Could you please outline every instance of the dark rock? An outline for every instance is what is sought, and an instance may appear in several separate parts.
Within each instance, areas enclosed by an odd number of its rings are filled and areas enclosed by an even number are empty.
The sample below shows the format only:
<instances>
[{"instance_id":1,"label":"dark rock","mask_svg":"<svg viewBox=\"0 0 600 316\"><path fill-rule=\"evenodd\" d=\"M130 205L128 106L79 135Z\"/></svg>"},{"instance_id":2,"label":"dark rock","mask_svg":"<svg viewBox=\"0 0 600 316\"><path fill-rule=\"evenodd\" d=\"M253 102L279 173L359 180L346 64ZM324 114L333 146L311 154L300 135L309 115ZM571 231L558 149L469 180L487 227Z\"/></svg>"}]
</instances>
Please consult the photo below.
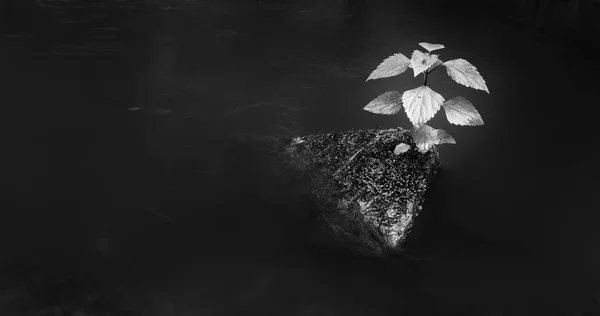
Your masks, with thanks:
<instances>
[{"instance_id":1,"label":"dark rock","mask_svg":"<svg viewBox=\"0 0 600 316\"><path fill-rule=\"evenodd\" d=\"M318 205L321 228L352 249L371 256L383 257L397 253L402 253L404 243L413 227L415 219L421 210L425 192L440 168L439 155L435 147L423 155L418 151L409 131L401 129L389 129L385 130L363 130L332 133L290 138L270 138L267 143L276 149L287 169L306 175L311 179L310 198ZM393 150L400 143L410 144L410 149L404 153L396 155Z\"/></svg>"}]
</instances>

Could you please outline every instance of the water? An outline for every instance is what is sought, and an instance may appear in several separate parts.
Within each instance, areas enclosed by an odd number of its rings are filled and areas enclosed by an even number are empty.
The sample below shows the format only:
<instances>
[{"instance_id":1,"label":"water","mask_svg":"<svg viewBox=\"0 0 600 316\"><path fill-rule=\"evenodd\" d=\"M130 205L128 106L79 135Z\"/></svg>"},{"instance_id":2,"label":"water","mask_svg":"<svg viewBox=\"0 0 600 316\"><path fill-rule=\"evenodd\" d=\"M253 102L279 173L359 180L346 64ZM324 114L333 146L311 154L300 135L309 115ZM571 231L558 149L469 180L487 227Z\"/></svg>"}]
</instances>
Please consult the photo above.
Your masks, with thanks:
<instances>
[{"instance_id":1,"label":"water","mask_svg":"<svg viewBox=\"0 0 600 316\"><path fill-rule=\"evenodd\" d=\"M81 56L80 49L57 37L40 40L2 40L3 150L3 219L1 223L5 289L24 284L33 289L72 280L75 292L120 290L125 305L149 315L448 315L504 311L506 315L557 314L562 311L599 311L594 295L598 290L598 216L592 206L598 173L591 164L599 159L593 152L596 119L587 113L598 96L597 79L587 76L598 63L592 60L595 48L535 37L509 24L479 16L465 23L459 9L435 23L424 19L441 13L408 5L390 6L378 3L356 12L325 11L314 6L268 10L249 3L234 10L183 12L175 10L146 13L117 24L116 39L101 42L113 50ZM448 130L459 144L440 147L444 169L426 197L424 229L412 246L424 262L418 268L380 262L313 245L328 242L311 227L311 205L304 198L306 187L302 182L281 185L264 150L232 141L230 134L300 135L362 128L408 126L407 118L370 115L361 108L379 94L392 89L412 88L421 82L407 74L398 78L365 83L365 78L383 58L399 51L409 56L419 41L440 42L448 47L440 52L443 60L462 57L476 65L488 84L491 95L454 84L443 72L434 73L428 84L448 99L459 94L473 102L486 121L483 127L451 127L440 112L430 125ZM53 300L69 300L69 293ZM51 294L38 299L52 301Z\"/></svg>"}]
</instances>

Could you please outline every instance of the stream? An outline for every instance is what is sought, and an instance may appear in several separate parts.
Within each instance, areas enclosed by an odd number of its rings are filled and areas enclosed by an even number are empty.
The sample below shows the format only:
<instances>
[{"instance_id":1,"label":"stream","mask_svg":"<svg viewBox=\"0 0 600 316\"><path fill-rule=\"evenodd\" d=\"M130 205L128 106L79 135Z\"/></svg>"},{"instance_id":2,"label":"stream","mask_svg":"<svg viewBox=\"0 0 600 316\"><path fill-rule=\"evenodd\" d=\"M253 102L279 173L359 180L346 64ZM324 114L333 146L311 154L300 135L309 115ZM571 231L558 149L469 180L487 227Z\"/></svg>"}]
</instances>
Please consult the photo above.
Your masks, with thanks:
<instances>
[{"instance_id":1,"label":"stream","mask_svg":"<svg viewBox=\"0 0 600 316\"><path fill-rule=\"evenodd\" d=\"M142 315L170 316L209 315L479 315L555 315L578 312L600 313L600 213L593 207L598 186L598 154L594 152L597 117L587 112L600 96L595 69L599 67L597 46L531 32L503 19L456 11L431 10L426 6L384 2L326 9L309 1L305 5L238 3L233 7L197 0L192 9L153 10L101 26L28 38L6 36L0 40L0 94L2 105L2 190L0 311L5 315L30 315L23 312L68 303L83 293L118 292L123 306ZM450 125L441 112L427 124L448 131L458 143L439 147L443 168L426 197L421 233L410 245L422 262L416 267L354 256L341 250L315 231L303 184L282 185L272 170L269 152L234 140L238 134L290 136L379 127L411 126L405 114L393 116L374 115L361 109L371 100L387 90L409 90L422 83L410 71L396 78L364 82L372 70L387 56L400 52L409 56L421 41L444 44L440 59L464 58L476 66L485 79L491 95L459 85L442 71L433 72L427 83L447 99L460 95L471 101L484 118L485 126L465 127ZM37 293L30 307L7 308L17 288ZM34 28L43 33L43 23Z\"/></svg>"}]
</instances>

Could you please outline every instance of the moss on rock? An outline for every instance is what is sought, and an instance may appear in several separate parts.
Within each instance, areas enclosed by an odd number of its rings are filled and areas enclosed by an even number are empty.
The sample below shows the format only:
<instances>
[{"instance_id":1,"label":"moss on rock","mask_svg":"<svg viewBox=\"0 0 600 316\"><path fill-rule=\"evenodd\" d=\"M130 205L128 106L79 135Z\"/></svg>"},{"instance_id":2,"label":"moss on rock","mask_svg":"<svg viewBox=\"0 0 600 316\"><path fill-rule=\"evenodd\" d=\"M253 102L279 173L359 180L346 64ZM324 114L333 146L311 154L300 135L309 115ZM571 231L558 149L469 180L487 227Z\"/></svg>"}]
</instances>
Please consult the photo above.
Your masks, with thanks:
<instances>
[{"instance_id":1,"label":"moss on rock","mask_svg":"<svg viewBox=\"0 0 600 316\"><path fill-rule=\"evenodd\" d=\"M383 257L395 253L400 253L423 203L425 193L440 168L439 155L435 147L423 155L419 152L408 130L400 129L389 129L381 130L371 129L322 134L291 138L264 138L262 143L271 148L276 148L287 173L292 175L307 174L311 181L310 197L318 206L322 228L353 249L368 255ZM409 144L411 149L399 155L394 154L395 146L401 143Z\"/></svg>"},{"instance_id":2,"label":"moss on rock","mask_svg":"<svg viewBox=\"0 0 600 316\"><path fill-rule=\"evenodd\" d=\"M294 138L283 148L289 163L310 176L313 183L312 196L322 212L323 228L342 241L351 243L355 249L370 255L382 256L402 250L402 245L405 241L424 200L424 194L440 168L439 155L435 148L422 155L418 150L408 130L388 129L386 130L363 130L323 134ZM395 146L401 143L409 144L412 148L399 156L394 153Z\"/></svg>"}]
</instances>

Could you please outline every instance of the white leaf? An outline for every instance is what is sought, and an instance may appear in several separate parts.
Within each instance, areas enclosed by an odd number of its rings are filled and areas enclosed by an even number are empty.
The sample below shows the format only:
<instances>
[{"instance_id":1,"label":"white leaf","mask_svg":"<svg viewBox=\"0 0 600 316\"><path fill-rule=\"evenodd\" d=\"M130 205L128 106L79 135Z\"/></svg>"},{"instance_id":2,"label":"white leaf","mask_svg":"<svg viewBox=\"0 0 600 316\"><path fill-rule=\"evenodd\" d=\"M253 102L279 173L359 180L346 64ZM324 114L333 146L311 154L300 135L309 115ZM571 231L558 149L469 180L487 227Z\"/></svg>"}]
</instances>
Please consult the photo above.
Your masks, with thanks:
<instances>
[{"instance_id":1,"label":"white leaf","mask_svg":"<svg viewBox=\"0 0 600 316\"><path fill-rule=\"evenodd\" d=\"M467 126L475 126L484 124L482 117L471 103L463 97L458 96L451 99L442 104L445 110L446 116L449 122L456 125Z\"/></svg>"},{"instance_id":2,"label":"white leaf","mask_svg":"<svg viewBox=\"0 0 600 316\"><path fill-rule=\"evenodd\" d=\"M397 155L399 155L406 152L410 149L410 145L409 145L405 143L399 143L395 148L394 153Z\"/></svg>"},{"instance_id":3,"label":"white leaf","mask_svg":"<svg viewBox=\"0 0 600 316\"><path fill-rule=\"evenodd\" d=\"M412 54L410 62L414 72L415 78L419 74L429 69L438 59L438 55L431 55L428 53L424 53L416 49Z\"/></svg>"},{"instance_id":4,"label":"white leaf","mask_svg":"<svg viewBox=\"0 0 600 316\"><path fill-rule=\"evenodd\" d=\"M438 142L437 131L433 128L427 125L428 124L424 124L418 127L414 126L412 134L413 138L418 148L421 153L425 153Z\"/></svg>"},{"instance_id":5,"label":"white leaf","mask_svg":"<svg viewBox=\"0 0 600 316\"><path fill-rule=\"evenodd\" d=\"M430 52L436 50L442 49L446 47L445 46L441 44L433 44L425 42L422 42L418 44Z\"/></svg>"},{"instance_id":6,"label":"white leaf","mask_svg":"<svg viewBox=\"0 0 600 316\"><path fill-rule=\"evenodd\" d=\"M366 105L363 109L370 112L377 114L392 115L397 113L401 110L402 106L402 96L399 92L395 91L389 91L382 94L372 101Z\"/></svg>"},{"instance_id":7,"label":"white leaf","mask_svg":"<svg viewBox=\"0 0 600 316\"><path fill-rule=\"evenodd\" d=\"M390 77L398 75L404 72L410 66L410 61L404 54L399 53L389 57L382 62L369 76L366 81L370 80Z\"/></svg>"},{"instance_id":8,"label":"white leaf","mask_svg":"<svg viewBox=\"0 0 600 316\"><path fill-rule=\"evenodd\" d=\"M455 139L449 134L445 131L441 129L435 129L430 126L425 124L413 127L412 134L414 140L420 152L424 153L431 149L434 145L445 144L456 144Z\"/></svg>"},{"instance_id":9,"label":"white leaf","mask_svg":"<svg viewBox=\"0 0 600 316\"><path fill-rule=\"evenodd\" d=\"M486 91L489 95L489 91L486 85L485 81L474 66L467 61L463 59L453 59L455 60L446 61L443 65L447 68L447 72L450 77L458 83L479 90Z\"/></svg>"},{"instance_id":10,"label":"white leaf","mask_svg":"<svg viewBox=\"0 0 600 316\"><path fill-rule=\"evenodd\" d=\"M411 90L405 91L402 96L402 102L409 120L415 125L420 125L430 120L439 110L444 99L441 95L426 86L422 86Z\"/></svg>"},{"instance_id":11,"label":"white leaf","mask_svg":"<svg viewBox=\"0 0 600 316\"><path fill-rule=\"evenodd\" d=\"M454 138L444 130L442 129L437 129L437 140L436 144L456 144L456 142Z\"/></svg>"}]
</instances>

